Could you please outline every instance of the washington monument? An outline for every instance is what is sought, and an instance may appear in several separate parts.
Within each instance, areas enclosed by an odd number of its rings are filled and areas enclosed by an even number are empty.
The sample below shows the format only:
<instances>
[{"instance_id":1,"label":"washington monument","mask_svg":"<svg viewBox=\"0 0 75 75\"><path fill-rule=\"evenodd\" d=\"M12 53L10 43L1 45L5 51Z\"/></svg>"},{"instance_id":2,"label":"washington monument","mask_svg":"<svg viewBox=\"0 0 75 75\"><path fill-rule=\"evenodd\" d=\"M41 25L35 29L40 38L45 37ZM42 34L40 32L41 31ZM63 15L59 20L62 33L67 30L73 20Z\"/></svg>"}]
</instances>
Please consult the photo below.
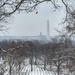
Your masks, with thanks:
<instances>
[{"instance_id":1,"label":"washington monument","mask_svg":"<svg viewBox=\"0 0 75 75\"><path fill-rule=\"evenodd\" d=\"M49 20L47 20L47 39L49 40L50 33L49 26Z\"/></svg>"}]
</instances>

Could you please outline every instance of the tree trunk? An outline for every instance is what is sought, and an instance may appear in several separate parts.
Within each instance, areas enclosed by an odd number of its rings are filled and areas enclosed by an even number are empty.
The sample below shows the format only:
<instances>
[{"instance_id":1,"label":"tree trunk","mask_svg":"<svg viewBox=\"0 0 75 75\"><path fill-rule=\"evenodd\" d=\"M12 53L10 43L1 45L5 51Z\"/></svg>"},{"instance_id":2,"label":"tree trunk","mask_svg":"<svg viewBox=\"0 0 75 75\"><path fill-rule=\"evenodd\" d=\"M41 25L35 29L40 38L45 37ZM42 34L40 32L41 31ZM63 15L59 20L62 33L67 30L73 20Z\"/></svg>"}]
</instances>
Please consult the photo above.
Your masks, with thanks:
<instances>
[{"instance_id":1,"label":"tree trunk","mask_svg":"<svg viewBox=\"0 0 75 75\"><path fill-rule=\"evenodd\" d=\"M21 70L20 65L21 63L18 61L19 69L19 75L20 75L20 68Z\"/></svg>"},{"instance_id":2,"label":"tree trunk","mask_svg":"<svg viewBox=\"0 0 75 75\"><path fill-rule=\"evenodd\" d=\"M44 64L44 70L46 70L46 66L47 60L45 57Z\"/></svg>"},{"instance_id":3,"label":"tree trunk","mask_svg":"<svg viewBox=\"0 0 75 75\"><path fill-rule=\"evenodd\" d=\"M10 62L9 63L9 75L11 75L11 70L12 68Z\"/></svg>"},{"instance_id":4,"label":"tree trunk","mask_svg":"<svg viewBox=\"0 0 75 75\"><path fill-rule=\"evenodd\" d=\"M33 71L33 58L31 57L30 59L31 71Z\"/></svg>"},{"instance_id":5,"label":"tree trunk","mask_svg":"<svg viewBox=\"0 0 75 75\"><path fill-rule=\"evenodd\" d=\"M57 74L60 75L60 68L58 64L57 69Z\"/></svg>"}]
</instances>

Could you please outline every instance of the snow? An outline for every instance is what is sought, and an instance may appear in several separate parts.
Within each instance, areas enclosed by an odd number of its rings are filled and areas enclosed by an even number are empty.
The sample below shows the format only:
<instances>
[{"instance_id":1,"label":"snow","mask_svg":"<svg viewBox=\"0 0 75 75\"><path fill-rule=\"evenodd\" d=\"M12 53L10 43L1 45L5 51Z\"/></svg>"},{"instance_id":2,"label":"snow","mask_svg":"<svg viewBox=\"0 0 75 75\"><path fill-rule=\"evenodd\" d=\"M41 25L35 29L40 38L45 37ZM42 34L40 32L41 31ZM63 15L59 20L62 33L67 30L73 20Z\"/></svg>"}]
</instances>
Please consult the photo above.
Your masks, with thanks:
<instances>
[{"instance_id":1,"label":"snow","mask_svg":"<svg viewBox=\"0 0 75 75\"><path fill-rule=\"evenodd\" d=\"M35 65L33 65L33 71L31 71L31 66L30 65L26 66L22 71L22 75L23 73L25 75L26 72L26 75L48 75L52 75L51 72L40 68Z\"/></svg>"},{"instance_id":2,"label":"snow","mask_svg":"<svg viewBox=\"0 0 75 75\"><path fill-rule=\"evenodd\" d=\"M24 61L24 64L25 66L22 65L22 69L20 70L22 75L55 75L53 74L49 71L45 70L39 66L38 65L34 65L34 63L32 67L33 67L33 71L31 71L31 66L29 62L29 59L28 59Z\"/></svg>"},{"instance_id":3,"label":"snow","mask_svg":"<svg viewBox=\"0 0 75 75\"><path fill-rule=\"evenodd\" d=\"M15 72L17 71L13 70L12 69L13 73L12 75L18 75L19 72L20 72L20 75L52 75L57 75L57 73L55 74L56 70L56 67L54 65L52 69L54 70L48 71L49 70L44 70L42 66L41 68L42 65L37 65L33 64L32 68L33 66L33 71L31 71L31 66L29 62L29 59L27 59L23 61L20 67L20 71L19 71ZM63 72L64 73L60 75L66 75L64 74L69 75L67 74L72 75L72 74L70 74L69 70L65 68L63 68L65 69L61 68ZM4 59L3 61L1 57L0 60L0 64L3 64L4 68L3 66L4 70L7 68L9 68L8 64L7 63L5 68L5 65L2 63L4 63ZM9 71L7 69L6 72L2 75L8 75L9 73ZM13 66L15 70L15 68L13 64ZM49 67L48 65L47 67ZM64 64L64 66L65 66L65 65ZM73 74L73 75L74 75L75 74Z\"/></svg>"}]
</instances>

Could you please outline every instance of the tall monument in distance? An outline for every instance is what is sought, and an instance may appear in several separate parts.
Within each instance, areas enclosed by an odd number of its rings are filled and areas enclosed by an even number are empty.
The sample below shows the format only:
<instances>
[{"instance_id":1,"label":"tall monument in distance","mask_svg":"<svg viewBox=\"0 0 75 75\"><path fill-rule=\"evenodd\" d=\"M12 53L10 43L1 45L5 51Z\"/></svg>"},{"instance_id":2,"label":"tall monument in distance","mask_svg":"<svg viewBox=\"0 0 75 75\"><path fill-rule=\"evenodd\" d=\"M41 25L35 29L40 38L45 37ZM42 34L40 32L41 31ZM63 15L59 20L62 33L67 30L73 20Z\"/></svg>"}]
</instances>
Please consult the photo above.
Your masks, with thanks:
<instances>
[{"instance_id":1,"label":"tall monument in distance","mask_svg":"<svg viewBox=\"0 0 75 75\"><path fill-rule=\"evenodd\" d=\"M47 20L47 36L49 36L49 20Z\"/></svg>"},{"instance_id":2,"label":"tall monument in distance","mask_svg":"<svg viewBox=\"0 0 75 75\"><path fill-rule=\"evenodd\" d=\"M50 38L50 34L49 25L49 20L47 20L47 40L51 39Z\"/></svg>"}]
</instances>

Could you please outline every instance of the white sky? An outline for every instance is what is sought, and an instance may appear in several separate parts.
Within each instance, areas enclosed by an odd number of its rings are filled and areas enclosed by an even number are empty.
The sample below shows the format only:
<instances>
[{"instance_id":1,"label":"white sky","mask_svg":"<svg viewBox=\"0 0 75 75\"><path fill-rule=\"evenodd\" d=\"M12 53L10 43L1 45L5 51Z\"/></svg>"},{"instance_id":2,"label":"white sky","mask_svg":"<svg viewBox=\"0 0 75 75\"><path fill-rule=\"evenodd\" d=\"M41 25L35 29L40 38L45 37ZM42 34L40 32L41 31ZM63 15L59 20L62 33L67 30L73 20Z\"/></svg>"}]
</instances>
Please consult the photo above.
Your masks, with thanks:
<instances>
[{"instance_id":1,"label":"white sky","mask_svg":"<svg viewBox=\"0 0 75 75\"><path fill-rule=\"evenodd\" d=\"M46 35L47 34L46 30L47 32L47 20L49 20L50 28L50 36L54 36L59 34L58 33L55 29L55 28L59 30L61 29L61 25L58 24L61 22L64 15L64 13L62 9L60 9L60 12L58 11L53 12L53 8L50 3L44 3L39 6L38 7L38 12L40 13L36 14L34 13L36 12L28 13L24 13L16 14L14 15L14 19L12 24L10 24L10 30L9 28L8 33L5 33L5 35L10 36L35 36L40 34L41 31L43 35ZM1 32L0 34L3 35Z\"/></svg>"}]
</instances>

